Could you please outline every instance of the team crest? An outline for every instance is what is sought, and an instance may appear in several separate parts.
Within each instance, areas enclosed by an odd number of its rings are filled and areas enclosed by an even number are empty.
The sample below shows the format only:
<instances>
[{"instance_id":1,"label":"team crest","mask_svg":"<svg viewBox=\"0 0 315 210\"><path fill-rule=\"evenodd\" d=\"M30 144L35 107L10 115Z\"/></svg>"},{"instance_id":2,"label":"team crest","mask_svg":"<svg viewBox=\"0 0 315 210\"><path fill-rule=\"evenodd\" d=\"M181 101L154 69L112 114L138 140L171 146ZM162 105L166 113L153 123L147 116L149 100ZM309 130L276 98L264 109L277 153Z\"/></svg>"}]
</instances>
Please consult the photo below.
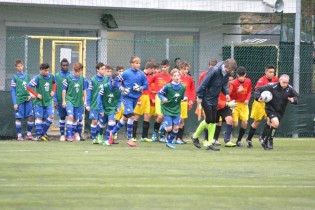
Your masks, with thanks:
<instances>
[{"instance_id":1,"label":"team crest","mask_svg":"<svg viewBox=\"0 0 315 210\"><path fill-rule=\"evenodd\" d=\"M80 86L77 82L74 86L76 91L77 94L79 91Z\"/></svg>"},{"instance_id":2,"label":"team crest","mask_svg":"<svg viewBox=\"0 0 315 210\"><path fill-rule=\"evenodd\" d=\"M50 88L50 85L47 81L44 85L45 92L46 90L48 92Z\"/></svg>"}]
</instances>

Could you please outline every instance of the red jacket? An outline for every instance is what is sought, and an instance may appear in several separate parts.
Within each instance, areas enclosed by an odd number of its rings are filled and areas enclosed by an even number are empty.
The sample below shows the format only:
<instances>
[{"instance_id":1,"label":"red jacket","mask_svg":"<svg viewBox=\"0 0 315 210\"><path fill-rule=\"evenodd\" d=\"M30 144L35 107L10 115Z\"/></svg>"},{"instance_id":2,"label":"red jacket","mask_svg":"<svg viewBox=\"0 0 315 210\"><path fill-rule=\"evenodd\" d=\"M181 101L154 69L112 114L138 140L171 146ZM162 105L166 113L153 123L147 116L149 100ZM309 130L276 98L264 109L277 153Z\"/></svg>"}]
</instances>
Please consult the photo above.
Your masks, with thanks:
<instances>
[{"instance_id":1,"label":"red jacket","mask_svg":"<svg viewBox=\"0 0 315 210\"><path fill-rule=\"evenodd\" d=\"M199 77L198 84L199 87L201 83L204 78L208 72L209 71L204 71L206 72L201 73Z\"/></svg>"},{"instance_id":2,"label":"red jacket","mask_svg":"<svg viewBox=\"0 0 315 210\"><path fill-rule=\"evenodd\" d=\"M270 80L268 80L266 76L261 77L259 80L258 80L256 84L255 89L256 90L261 86L267 85L267 84L271 83L278 82L278 77L275 77L275 76Z\"/></svg>"},{"instance_id":3,"label":"red jacket","mask_svg":"<svg viewBox=\"0 0 315 210\"><path fill-rule=\"evenodd\" d=\"M218 99L218 103L217 110L219 110L225 107L226 105L227 99L226 101L226 96L221 92ZM233 91L233 89L234 87L232 83L229 83L229 90L231 94Z\"/></svg>"},{"instance_id":4,"label":"red jacket","mask_svg":"<svg viewBox=\"0 0 315 210\"><path fill-rule=\"evenodd\" d=\"M232 93L230 94L231 98L231 100L235 100L237 102L243 102L246 100L250 100L252 89L252 83L250 79L249 78L245 78L244 82L242 84L237 78L233 80L232 83L234 87ZM240 92L238 92L239 88L240 88L243 87L243 90Z\"/></svg>"},{"instance_id":5,"label":"red jacket","mask_svg":"<svg viewBox=\"0 0 315 210\"><path fill-rule=\"evenodd\" d=\"M186 91L185 93L188 99L188 101L190 101L195 102L196 98L196 91L195 87L194 82L191 76L187 74L186 76L181 75L181 83L186 87Z\"/></svg>"}]
</instances>

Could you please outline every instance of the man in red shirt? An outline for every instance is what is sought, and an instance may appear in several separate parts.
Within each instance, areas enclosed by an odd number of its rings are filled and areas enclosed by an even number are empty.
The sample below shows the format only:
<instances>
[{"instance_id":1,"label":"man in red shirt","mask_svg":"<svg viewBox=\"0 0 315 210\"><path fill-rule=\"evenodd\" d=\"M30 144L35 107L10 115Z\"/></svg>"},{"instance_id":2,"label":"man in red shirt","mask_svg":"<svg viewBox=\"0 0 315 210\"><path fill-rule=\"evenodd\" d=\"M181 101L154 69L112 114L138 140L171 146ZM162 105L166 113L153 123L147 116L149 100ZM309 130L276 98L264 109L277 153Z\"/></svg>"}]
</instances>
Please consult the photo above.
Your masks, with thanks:
<instances>
[{"instance_id":1,"label":"man in red shirt","mask_svg":"<svg viewBox=\"0 0 315 210\"><path fill-rule=\"evenodd\" d=\"M246 130L249 116L249 109L248 105L251 97L252 87L252 83L250 79L246 77L246 72L247 72L246 68L242 67L238 67L236 71L237 78L232 82L233 86L234 86L233 91L231 95L231 99L236 101L237 105L233 112L232 116L233 120L233 128L239 127L238 126L238 122L240 119L242 123L239 132L238 138L236 142L236 144L239 148L243 146L241 140Z\"/></svg>"},{"instance_id":2,"label":"man in red shirt","mask_svg":"<svg viewBox=\"0 0 315 210\"><path fill-rule=\"evenodd\" d=\"M262 119L266 119L265 104L254 100L252 106L250 118L252 118L254 121L251 126L248 134L247 141L247 146L248 148L252 148L252 138ZM265 70L265 75L258 80L256 84L255 89L256 90L261 86L267 85L267 84L271 83L278 82L278 77L274 76L275 74L275 67L272 65L267 65L266 69Z\"/></svg>"}]
</instances>

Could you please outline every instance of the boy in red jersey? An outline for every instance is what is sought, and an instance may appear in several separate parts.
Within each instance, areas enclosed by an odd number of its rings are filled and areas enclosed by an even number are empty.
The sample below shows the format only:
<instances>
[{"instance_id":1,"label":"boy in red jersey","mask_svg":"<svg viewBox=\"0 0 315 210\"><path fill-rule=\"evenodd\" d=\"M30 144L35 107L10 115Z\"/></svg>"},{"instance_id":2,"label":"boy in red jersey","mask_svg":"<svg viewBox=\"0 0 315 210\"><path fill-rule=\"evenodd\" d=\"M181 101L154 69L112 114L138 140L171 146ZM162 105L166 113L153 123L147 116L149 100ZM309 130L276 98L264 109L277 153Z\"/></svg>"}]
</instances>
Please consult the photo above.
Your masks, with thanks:
<instances>
[{"instance_id":1,"label":"boy in red jersey","mask_svg":"<svg viewBox=\"0 0 315 210\"><path fill-rule=\"evenodd\" d=\"M247 139L247 146L248 148L252 148L252 138L262 119L266 119L265 104L266 103L261 103L255 100L253 101L250 118L254 120L250 128ZM267 84L271 83L278 82L278 77L274 76L275 72L275 67L272 65L267 65L266 69L265 70L265 75L258 80L255 87L255 91L261 86L267 85Z\"/></svg>"},{"instance_id":2,"label":"boy in red jersey","mask_svg":"<svg viewBox=\"0 0 315 210\"><path fill-rule=\"evenodd\" d=\"M234 87L231 96L231 100L235 100L237 104L237 106L234 110L233 115L232 113L233 121L233 128L239 127L238 126L238 120L241 120L242 124L241 126L236 144L239 148L243 146L241 140L246 130L247 125L249 116L249 109L248 105L250 100L252 89L252 83L250 79L246 77L246 72L247 72L246 68L245 68L241 66L237 68L236 73L237 77L232 83Z\"/></svg>"}]
</instances>

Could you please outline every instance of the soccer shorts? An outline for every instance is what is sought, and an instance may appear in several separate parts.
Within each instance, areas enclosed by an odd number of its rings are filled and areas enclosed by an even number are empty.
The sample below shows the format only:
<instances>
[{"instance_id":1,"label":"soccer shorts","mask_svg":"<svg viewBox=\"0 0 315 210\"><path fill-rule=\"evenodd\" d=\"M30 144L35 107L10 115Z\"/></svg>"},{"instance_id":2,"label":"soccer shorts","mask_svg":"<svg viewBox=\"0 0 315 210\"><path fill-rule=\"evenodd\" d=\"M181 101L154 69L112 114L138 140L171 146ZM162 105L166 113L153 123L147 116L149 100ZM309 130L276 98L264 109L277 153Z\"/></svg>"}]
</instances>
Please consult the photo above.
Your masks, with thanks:
<instances>
[{"instance_id":1,"label":"soccer shorts","mask_svg":"<svg viewBox=\"0 0 315 210\"><path fill-rule=\"evenodd\" d=\"M180 123L180 116L173 116L165 115L164 118L164 122L163 122L165 127L169 127L175 125L173 126L178 126Z\"/></svg>"},{"instance_id":2,"label":"soccer shorts","mask_svg":"<svg viewBox=\"0 0 315 210\"><path fill-rule=\"evenodd\" d=\"M134 113L139 115L148 114L150 113L150 100L149 95L142 95L140 98L140 100L141 104L137 104L134 110Z\"/></svg>"},{"instance_id":3,"label":"soccer shorts","mask_svg":"<svg viewBox=\"0 0 315 210\"><path fill-rule=\"evenodd\" d=\"M33 108L32 106L32 102L30 101L26 101L20 104L18 104L18 110L15 110L15 118L17 119L21 119L26 118L30 116L34 116Z\"/></svg>"},{"instance_id":4,"label":"soccer shorts","mask_svg":"<svg viewBox=\"0 0 315 210\"><path fill-rule=\"evenodd\" d=\"M150 116L157 116L155 109L155 106L150 106Z\"/></svg>"},{"instance_id":5,"label":"soccer shorts","mask_svg":"<svg viewBox=\"0 0 315 210\"><path fill-rule=\"evenodd\" d=\"M50 116L54 115L54 110L52 106L53 105L43 106L35 105L34 107L35 117L38 118L46 118Z\"/></svg>"},{"instance_id":6,"label":"soccer shorts","mask_svg":"<svg viewBox=\"0 0 315 210\"><path fill-rule=\"evenodd\" d=\"M89 119L92 120L99 120L100 116L98 111L96 110L91 109L89 115Z\"/></svg>"},{"instance_id":7,"label":"soccer shorts","mask_svg":"<svg viewBox=\"0 0 315 210\"><path fill-rule=\"evenodd\" d=\"M248 105L246 105L242 102L237 102L236 101L237 105L234 109L233 113L232 114L233 122L237 122L240 118L241 121L248 121L249 117L249 109Z\"/></svg>"},{"instance_id":8,"label":"soccer shorts","mask_svg":"<svg viewBox=\"0 0 315 210\"><path fill-rule=\"evenodd\" d=\"M157 94L155 97L155 111L157 115L161 115L162 114L161 107L161 101L159 97L158 96Z\"/></svg>"},{"instance_id":9,"label":"soccer shorts","mask_svg":"<svg viewBox=\"0 0 315 210\"><path fill-rule=\"evenodd\" d=\"M126 97L128 96L123 96L122 98L123 102L122 102L124 105L124 110L123 115L128 116L133 115L134 113L134 109L137 103L138 99L134 98Z\"/></svg>"},{"instance_id":10,"label":"soccer shorts","mask_svg":"<svg viewBox=\"0 0 315 210\"><path fill-rule=\"evenodd\" d=\"M218 110L216 114L216 120L217 124L219 122L225 122L225 118L229 116L232 116L232 112L230 108L226 106L226 107L223 108Z\"/></svg>"},{"instance_id":11,"label":"soccer shorts","mask_svg":"<svg viewBox=\"0 0 315 210\"><path fill-rule=\"evenodd\" d=\"M108 121L115 121L115 114L111 114L109 115L104 115L102 118L100 115L100 123L103 124L103 125L108 123Z\"/></svg>"},{"instance_id":12,"label":"soccer shorts","mask_svg":"<svg viewBox=\"0 0 315 210\"><path fill-rule=\"evenodd\" d=\"M186 101L182 101L181 104L181 109L180 116L183 120L184 119L188 118L188 102Z\"/></svg>"},{"instance_id":13,"label":"soccer shorts","mask_svg":"<svg viewBox=\"0 0 315 210\"><path fill-rule=\"evenodd\" d=\"M124 111L124 107L123 103L122 103L118 112L117 112L115 116L115 120L117 121L121 119Z\"/></svg>"},{"instance_id":14,"label":"soccer shorts","mask_svg":"<svg viewBox=\"0 0 315 210\"><path fill-rule=\"evenodd\" d=\"M67 115L73 115L73 118L76 119L83 119L84 108L82 107L76 107L69 105L66 106Z\"/></svg>"},{"instance_id":15,"label":"soccer shorts","mask_svg":"<svg viewBox=\"0 0 315 210\"><path fill-rule=\"evenodd\" d=\"M66 108L63 108L62 104L59 104L58 102L58 109L57 109L59 117L62 118L67 116L67 112Z\"/></svg>"},{"instance_id":16,"label":"soccer shorts","mask_svg":"<svg viewBox=\"0 0 315 210\"><path fill-rule=\"evenodd\" d=\"M256 121L261 121L262 119L266 119L265 104L266 103L261 103L255 100L252 105L251 113L250 118L254 119Z\"/></svg>"}]
</instances>

